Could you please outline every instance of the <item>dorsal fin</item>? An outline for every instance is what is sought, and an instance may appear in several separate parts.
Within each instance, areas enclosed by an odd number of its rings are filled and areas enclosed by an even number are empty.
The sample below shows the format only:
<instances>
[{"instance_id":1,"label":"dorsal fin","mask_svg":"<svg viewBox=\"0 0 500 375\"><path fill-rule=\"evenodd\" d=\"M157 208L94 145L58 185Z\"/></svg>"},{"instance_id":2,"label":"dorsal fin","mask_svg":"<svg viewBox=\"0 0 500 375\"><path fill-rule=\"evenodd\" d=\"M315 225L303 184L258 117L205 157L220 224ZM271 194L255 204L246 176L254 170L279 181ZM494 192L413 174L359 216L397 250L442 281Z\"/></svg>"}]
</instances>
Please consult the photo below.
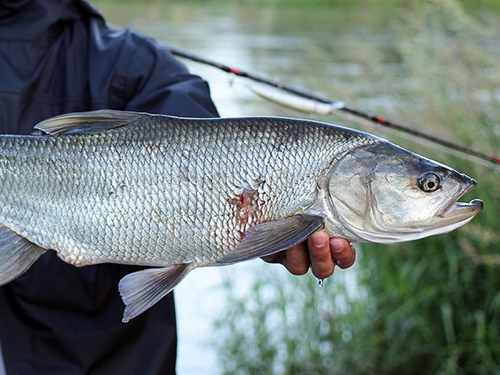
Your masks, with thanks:
<instances>
[{"instance_id":1,"label":"dorsal fin","mask_svg":"<svg viewBox=\"0 0 500 375\"><path fill-rule=\"evenodd\" d=\"M136 112L111 110L99 110L95 111L70 113L52 117L37 124L35 128L51 135L76 134L86 134L97 133L103 131L128 125L145 116L152 116L148 114Z\"/></svg>"}]
</instances>

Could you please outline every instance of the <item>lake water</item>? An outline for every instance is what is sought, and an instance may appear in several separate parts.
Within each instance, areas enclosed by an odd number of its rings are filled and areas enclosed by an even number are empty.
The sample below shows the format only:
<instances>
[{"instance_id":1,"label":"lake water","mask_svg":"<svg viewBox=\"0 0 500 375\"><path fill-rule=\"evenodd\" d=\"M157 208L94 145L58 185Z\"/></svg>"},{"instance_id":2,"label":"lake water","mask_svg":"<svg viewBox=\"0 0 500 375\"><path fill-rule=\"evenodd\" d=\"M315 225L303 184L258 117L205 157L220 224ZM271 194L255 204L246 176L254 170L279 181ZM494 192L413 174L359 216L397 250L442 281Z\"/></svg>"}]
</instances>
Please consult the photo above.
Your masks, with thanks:
<instances>
[{"instance_id":1,"label":"lake water","mask_svg":"<svg viewBox=\"0 0 500 375\"><path fill-rule=\"evenodd\" d=\"M344 100L354 106L383 115L392 114L396 106L400 106L399 91L402 86L406 89L415 84L401 76L401 60L395 48L397 37L394 32L394 26L402 22L402 11L378 6L349 6L252 6L244 3L178 2L141 2L97 1L97 6L110 23L135 29L168 44L180 47L217 61L266 76L337 99ZM248 275L254 272L285 272L282 267L257 261L222 268L198 269L191 273L176 289L179 335L178 371L179 375L194 374L218 374L218 362L215 352L210 343L216 340L211 325L215 315L224 307L224 294L221 289L221 281L229 276L243 289L248 286ZM201 76L209 82L214 100L222 116L269 115L306 116L260 99L248 89L246 81L206 66L184 60L192 72ZM493 35L500 35L500 19L498 15L482 14L494 30L491 38L482 40L489 49L500 55L498 41ZM353 126L387 135L384 130L372 125L360 124L345 117L331 116L319 118L325 121ZM368 63L378 59L389 70L379 71Z\"/></svg>"}]
</instances>

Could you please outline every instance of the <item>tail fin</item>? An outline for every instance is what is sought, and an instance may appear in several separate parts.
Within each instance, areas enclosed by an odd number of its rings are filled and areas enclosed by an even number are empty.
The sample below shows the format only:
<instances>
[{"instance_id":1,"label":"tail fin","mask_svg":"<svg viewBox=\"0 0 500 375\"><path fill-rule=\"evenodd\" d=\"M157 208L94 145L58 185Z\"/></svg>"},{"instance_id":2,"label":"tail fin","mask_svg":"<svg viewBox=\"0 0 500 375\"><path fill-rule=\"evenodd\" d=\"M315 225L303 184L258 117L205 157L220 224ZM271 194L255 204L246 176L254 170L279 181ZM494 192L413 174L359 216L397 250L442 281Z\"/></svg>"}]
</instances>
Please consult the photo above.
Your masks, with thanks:
<instances>
[{"instance_id":1,"label":"tail fin","mask_svg":"<svg viewBox=\"0 0 500 375\"><path fill-rule=\"evenodd\" d=\"M31 266L46 250L34 244L7 228L0 225L0 285L3 285L13 280L21 275L28 270Z\"/></svg>"}]
</instances>

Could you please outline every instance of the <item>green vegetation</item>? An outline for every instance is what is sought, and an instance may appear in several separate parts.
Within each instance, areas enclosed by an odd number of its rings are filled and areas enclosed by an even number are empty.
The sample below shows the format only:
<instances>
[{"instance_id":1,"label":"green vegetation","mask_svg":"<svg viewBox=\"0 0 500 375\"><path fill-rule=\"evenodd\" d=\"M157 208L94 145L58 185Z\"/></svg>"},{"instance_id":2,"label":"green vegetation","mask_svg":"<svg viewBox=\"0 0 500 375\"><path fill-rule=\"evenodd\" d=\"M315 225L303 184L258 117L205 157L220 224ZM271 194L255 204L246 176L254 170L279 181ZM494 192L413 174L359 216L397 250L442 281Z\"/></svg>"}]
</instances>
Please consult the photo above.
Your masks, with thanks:
<instances>
[{"instance_id":1,"label":"green vegetation","mask_svg":"<svg viewBox=\"0 0 500 375\"><path fill-rule=\"evenodd\" d=\"M478 188L465 199L482 198L486 208L473 222L452 233L400 245L384 246L369 244L358 246L359 255L355 269L340 271L320 289L314 277L295 278L280 272L266 270L256 275L249 293L237 295L230 283L226 284L228 306L214 326L221 360L225 374L500 374L500 187L498 169L450 155L443 162L478 179ZM487 27L467 15L456 0L436 1L408 2L404 19L395 28L399 36L398 57L404 63L401 78L411 83L411 89L400 88L397 93L407 105L395 109L391 117L404 123L417 124L432 132L493 154L499 155L500 83L500 60L480 42ZM375 50L365 59L354 50L352 56L370 67L374 86L384 74Z\"/></svg>"},{"instance_id":2,"label":"green vegetation","mask_svg":"<svg viewBox=\"0 0 500 375\"><path fill-rule=\"evenodd\" d=\"M278 5L289 5L293 4L298 5L306 5L308 6L320 4L325 4L340 5L340 4L356 6L368 5L383 6L404 6L415 2L411 0L184 0L184 2L201 3L236 3L255 4ZM500 3L496 0L460 0L460 3L471 8L479 6L483 8L487 7L492 8L496 8L500 7ZM179 0L98 0L91 1L100 3L109 2L124 3L122 2L137 3L172 3L179 2Z\"/></svg>"}]
</instances>

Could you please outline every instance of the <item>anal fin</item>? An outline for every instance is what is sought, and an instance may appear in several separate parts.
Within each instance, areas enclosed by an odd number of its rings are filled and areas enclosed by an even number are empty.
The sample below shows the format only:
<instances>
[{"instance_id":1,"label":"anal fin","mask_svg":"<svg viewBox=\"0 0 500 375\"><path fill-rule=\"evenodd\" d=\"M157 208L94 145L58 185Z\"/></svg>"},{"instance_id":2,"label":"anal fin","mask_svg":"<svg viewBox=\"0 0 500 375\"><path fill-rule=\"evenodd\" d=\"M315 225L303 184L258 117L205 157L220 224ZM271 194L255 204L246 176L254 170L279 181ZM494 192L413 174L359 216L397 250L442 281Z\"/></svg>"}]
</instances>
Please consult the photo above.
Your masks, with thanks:
<instances>
[{"instance_id":1,"label":"anal fin","mask_svg":"<svg viewBox=\"0 0 500 375\"><path fill-rule=\"evenodd\" d=\"M28 270L31 266L46 250L36 245L4 226L0 226L0 285L4 285L18 277Z\"/></svg>"},{"instance_id":2,"label":"anal fin","mask_svg":"<svg viewBox=\"0 0 500 375\"><path fill-rule=\"evenodd\" d=\"M122 297L125 307L124 315L122 321L125 323L141 314L155 304L172 290L193 268L193 264L180 264L162 268L151 268L131 273L125 276L120 280L119 287L119 291Z\"/></svg>"},{"instance_id":3,"label":"anal fin","mask_svg":"<svg viewBox=\"0 0 500 375\"><path fill-rule=\"evenodd\" d=\"M261 223L249 229L240 243L232 250L219 259L216 263L228 264L243 261L276 253L280 251L285 250L305 240L313 233L322 227L324 223L324 219L319 216L300 214L288 217L279 220Z\"/></svg>"}]
</instances>

